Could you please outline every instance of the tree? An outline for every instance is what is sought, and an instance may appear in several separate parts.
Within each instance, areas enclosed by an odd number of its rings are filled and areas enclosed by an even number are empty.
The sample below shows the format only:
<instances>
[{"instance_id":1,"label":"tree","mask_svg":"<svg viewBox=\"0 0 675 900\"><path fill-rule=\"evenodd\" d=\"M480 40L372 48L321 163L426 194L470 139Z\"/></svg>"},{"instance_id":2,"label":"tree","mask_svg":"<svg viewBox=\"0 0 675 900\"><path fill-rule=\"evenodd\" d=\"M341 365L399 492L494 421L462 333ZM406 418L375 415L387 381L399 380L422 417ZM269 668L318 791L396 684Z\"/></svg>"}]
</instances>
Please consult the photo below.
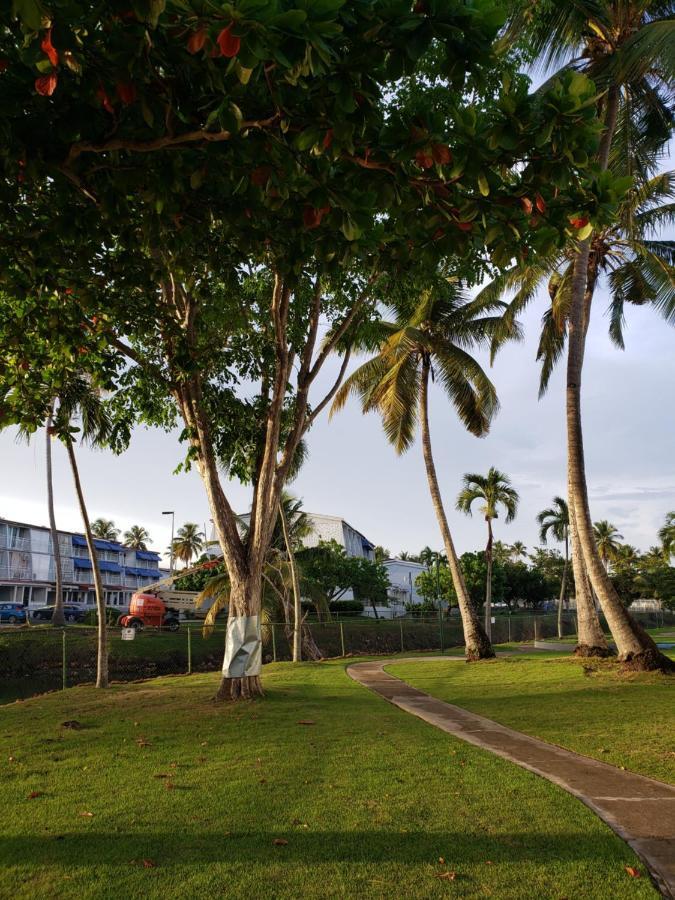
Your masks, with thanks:
<instances>
[{"instance_id":1,"label":"tree","mask_svg":"<svg viewBox=\"0 0 675 900\"><path fill-rule=\"evenodd\" d=\"M667 561L675 552L675 511L671 511L666 514L664 525L659 530L658 537L662 545L664 555Z\"/></svg>"},{"instance_id":2,"label":"tree","mask_svg":"<svg viewBox=\"0 0 675 900\"><path fill-rule=\"evenodd\" d=\"M620 540L624 537L619 533L617 528L606 520L602 520L594 523L593 529L595 541L597 548L606 571L609 571L609 565L611 561L615 556L620 544Z\"/></svg>"},{"instance_id":3,"label":"tree","mask_svg":"<svg viewBox=\"0 0 675 900\"><path fill-rule=\"evenodd\" d=\"M415 583L416 588L419 594L435 608L439 601L447 602L448 608L456 604L456 595L453 585L451 572L446 561L439 564L435 564L426 571L417 576Z\"/></svg>"},{"instance_id":4,"label":"tree","mask_svg":"<svg viewBox=\"0 0 675 900\"><path fill-rule=\"evenodd\" d=\"M654 2L626 6L603 0L599 3L580 2L571 8L550 3L533 17L523 3L516 14L514 28L533 53L550 64L565 61L567 69L579 64L607 91L597 107L604 126L596 160L599 169L598 184L604 181L610 167L623 176L645 171L639 159L669 138L671 118L670 106L675 70L671 49L675 32L670 7ZM581 410L581 384L585 342L596 277L592 252L593 238L603 230L592 214L572 218L574 238L569 287L566 417L568 444L568 485L573 545L579 543L583 562L619 650L619 658L636 668L673 671L675 664L659 651L654 642L626 611L612 585L595 543L586 479ZM665 299L661 293L663 261L651 257L645 266L633 265L633 273L623 282L624 291L647 271L651 295ZM669 305L671 318L674 310L671 276ZM581 583L581 573L576 573L577 586Z\"/></svg>"},{"instance_id":5,"label":"tree","mask_svg":"<svg viewBox=\"0 0 675 900\"><path fill-rule=\"evenodd\" d=\"M259 668L246 663L246 647L256 648L263 570L280 497L297 444L333 395L310 402L310 391L331 352L341 350L346 370L350 332L372 315L381 296L413 265L435 266L441 256L477 261L486 242L498 256L533 253L558 237L569 211L592 200L594 183L579 172L596 143L588 80L563 76L543 99L529 97L524 79L510 79L488 111L474 106L469 79L496 66L491 46L502 17L489 3L476 10L445 0L434 11L402 5L329 2L278 19L276 4L248 4L227 14L195 11L189 3L143 3L123 17L115 3L58 6L54 33L43 34L39 3L15 4L12 16L3 13L0 141L3 300L2 336L11 339L10 374L21 378L20 397L3 406L2 422L11 422L30 398L36 376L22 369L21 330L29 327L47 339L50 364L74 354L111 378L126 421L171 427L179 422L187 448L185 464L196 466L203 481L231 584L231 611L220 699L261 694ZM250 539L245 546L218 471L223 464L254 489ZM540 196L548 211L545 228L531 230L518 202L524 193ZM416 84L415 108L394 102L400 82ZM320 319L332 326L332 338L316 345ZM551 152L534 152L543 131ZM35 80L35 55L48 73ZM55 66L61 55L73 65Z\"/></svg>"},{"instance_id":6,"label":"tree","mask_svg":"<svg viewBox=\"0 0 675 900\"><path fill-rule=\"evenodd\" d=\"M120 534L120 529L116 527L114 521L100 517L91 522L91 527L92 533L96 538L113 542L117 541Z\"/></svg>"},{"instance_id":7,"label":"tree","mask_svg":"<svg viewBox=\"0 0 675 900\"><path fill-rule=\"evenodd\" d=\"M46 470L48 511L52 552L54 559L55 585L55 603L51 621L53 626L65 626L65 619L63 605L63 579L59 537L56 525L54 504L52 458L53 420L57 401L53 401L48 413L45 429L46 445Z\"/></svg>"},{"instance_id":8,"label":"tree","mask_svg":"<svg viewBox=\"0 0 675 900\"><path fill-rule=\"evenodd\" d=\"M567 579L569 564L569 510L568 505L564 498L557 496L553 498L553 506L541 511L537 516L537 521L540 527L540 541L546 545L549 533L559 542L564 543L565 549L565 562L559 596L557 625L559 638L563 637L562 622L562 611L567 595Z\"/></svg>"},{"instance_id":9,"label":"tree","mask_svg":"<svg viewBox=\"0 0 675 900\"><path fill-rule=\"evenodd\" d=\"M330 603L338 599L352 587L353 568L351 558L347 556L345 548L332 539L328 542L322 541L315 547L305 548L297 554L302 574L302 582L303 594L314 601L321 599L324 609L328 609Z\"/></svg>"},{"instance_id":10,"label":"tree","mask_svg":"<svg viewBox=\"0 0 675 900\"><path fill-rule=\"evenodd\" d=\"M194 523L187 523L179 528L173 544L173 552L175 557L183 562L186 567L191 563L192 559L198 555L204 546L204 542L205 536L199 529L198 525Z\"/></svg>"},{"instance_id":11,"label":"tree","mask_svg":"<svg viewBox=\"0 0 675 900\"><path fill-rule=\"evenodd\" d=\"M125 532L123 538L124 546L136 550L147 551L150 540L150 536L148 532L144 527L137 525L133 525Z\"/></svg>"},{"instance_id":12,"label":"tree","mask_svg":"<svg viewBox=\"0 0 675 900\"><path fill-rule=\"evenodd\" d=\"M527 548L522 541L515 541L510 545L509 552L512 561L515 562L521 561L527 558Z\"/></svg>"},{"instance_id":13,"label":"tree","mask_svg":"<svg viewBox=\"0 0 675 900\"><path fill-rule=\"evenodd\" d=\"M350 564L350 583L355 599L363 603L370 603L375 617L379 619L377 607L388 606L389 577L386 568L378 562L361 557L353 557L348 559Z\"/></svg>"},{"instance_id":14,"label":"tree","mask_svg":"<svg viewBox=\"0 0 675 900\"><path fill-rule=\"evenodd\" d=\"M376 562L381 563L386 560L391 558L391 553L389 549L378 545L374 549L374 557Z\"/></svg>"},{"instance_id":15,"label":"tree","mask_svg":"<svg viewBox=\"0 0 675 900\"><path fill-rule=\"evenodd\" d=\"M415 298L414 304L395 309L396 321L381 323L377 354L357 369L345 382L336 395L332 412L342 407L352 391L359 395L364 413L375 410L380 414L385 432L397 453L403 453L412 445L419 420L421 428L423 454L432 501L442 536L462 619L467 660L494 657L487 630L482 628L467 592L442 501L432 450L428 414L428 390L432 369L465 427L476 436L484 434L497 407L497 399L495 389L480 365L468 351L494 339L497 318L488 315L495 306L466 300L454 284L439 279Z\"/></svg>"},{"instance_id":16,"label":"tree","mask_svg":"<svg viewBox=\"0 0 675 900\"><path fill-rule=\"evenodd\" d=\"M468 473L463 476L463 488L458 496L456 505L458 510L471 516L473 503L481 501L480 511L486 521L488 529L488 539L486 549L487 568L485 602L485 630L489 637L491 633L491 606L493 551L493 540L492 521L498 517L498 506L503 506L506 512L505 522L509 523L515 518L519 500L518 492L512 487L509 477L492 466L486 476L478 474Z\"/></svg>"}]
</instances>

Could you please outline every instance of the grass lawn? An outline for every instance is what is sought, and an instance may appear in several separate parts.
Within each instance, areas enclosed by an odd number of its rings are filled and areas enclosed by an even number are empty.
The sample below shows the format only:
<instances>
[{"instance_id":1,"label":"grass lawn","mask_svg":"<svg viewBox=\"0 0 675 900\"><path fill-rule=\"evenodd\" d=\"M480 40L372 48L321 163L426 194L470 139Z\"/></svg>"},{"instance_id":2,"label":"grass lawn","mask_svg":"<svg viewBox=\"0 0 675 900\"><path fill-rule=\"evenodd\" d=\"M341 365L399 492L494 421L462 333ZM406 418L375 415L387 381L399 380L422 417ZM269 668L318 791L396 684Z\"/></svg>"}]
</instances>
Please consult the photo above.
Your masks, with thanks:
<instances>
[{"instance_id":1,"label":"grass lawn","mask_svg":"<svg viewBox=\"0 0 675 900\"><path fill-rule=\"evenodd\" d=\"M168 677L98 692L88 685L0 707L0 897L181 897L459 897L636 898L657 896L631 850L579 802L557 788L503 760L458 741L386 703L346 677L343 660L316 664L277 664L264 668L265 700L230 706L215 705L210 701L218 676ZM630 878L624 866L638 866L644 877ZM431 673L433 664L421 663L415 671ZM469 671L457 663L443 664L458 672ZM80 729L62 726L68 720L80 722Z\"/></svg>"},{"instance_id":2,"label":"grass lawn","mask_svg":"<svg viewBox=\"0 0 675 900\"><path fill-rule=\"evenodd\" d=\"M675 680L672 676L621 673L615 663L566 657L541 656L532 654L471 665L440 661L390 665L388 671L434 696L493 719L503 724L572 750L630 770L675 784L675 750L672 743L675 730Z\"/></svg>"}]
</instances>

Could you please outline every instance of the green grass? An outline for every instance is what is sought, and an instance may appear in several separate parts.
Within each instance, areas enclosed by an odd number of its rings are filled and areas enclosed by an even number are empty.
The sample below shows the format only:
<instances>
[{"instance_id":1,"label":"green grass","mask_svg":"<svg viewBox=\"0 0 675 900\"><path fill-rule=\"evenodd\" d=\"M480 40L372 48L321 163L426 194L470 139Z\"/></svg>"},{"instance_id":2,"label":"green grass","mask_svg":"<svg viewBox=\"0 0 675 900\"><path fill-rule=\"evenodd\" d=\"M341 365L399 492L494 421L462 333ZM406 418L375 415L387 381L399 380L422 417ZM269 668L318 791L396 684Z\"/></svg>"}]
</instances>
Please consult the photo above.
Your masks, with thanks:
<instances>
[{"instance_id":1,"label":"green grass","mask_svg":"<svg viewBox=\"0 0 675 900\"><path fill-rule=\"evenodd\" d=\"M671 675L623 673L615 663L533 654L472 665L440 661L391 665L388 671L434 696L493 719L503 724L572 750L633 771L675 784L675 754L672 737L675 732L675 680Z\"/></svg>"},{"instance_id":2,"label":"green grass","mask_svg":"<svg viewBox=\"0 0 675 900\"><path fill-rule=\"evenodd\" d=\"M583 805L558 788L498 758L463 743L397 709L347 678L342 661L317 664L278 664L264 668L265 700L229 706L211 703L218 676L169 677L99 692L87 686L0 707L0 897L112 898L293 897L528 897L640 898L657 896L647 878L630 878L624 866L640 866L631 850ZM457 872L455 881L437 879L442 872ZM78 720L81 729L64 728L65 720Z\"/></svg>"}]
</instances>

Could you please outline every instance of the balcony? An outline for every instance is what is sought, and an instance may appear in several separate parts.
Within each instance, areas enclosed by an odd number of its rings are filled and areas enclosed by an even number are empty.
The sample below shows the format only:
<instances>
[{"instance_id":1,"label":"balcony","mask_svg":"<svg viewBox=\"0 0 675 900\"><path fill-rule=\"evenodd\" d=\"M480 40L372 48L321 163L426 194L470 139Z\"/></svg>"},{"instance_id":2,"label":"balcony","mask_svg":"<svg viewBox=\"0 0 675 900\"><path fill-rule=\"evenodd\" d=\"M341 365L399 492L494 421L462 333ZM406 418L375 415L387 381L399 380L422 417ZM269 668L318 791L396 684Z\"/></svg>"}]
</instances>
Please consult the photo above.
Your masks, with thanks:
<instances>
[{"instance_id":1,"label":"balcony","mask_svg":"<svg viewBox=\"0 0 675 900\"><path fill-rule=\"evenodd\" d=\"M6 565L0 564L0 580L21 581L28 581L32 580L32 572L30 568L16 565Z\"/></svg>"},{"instance_id":2,"label":"balcony","mask_svg":"<svg viewBox=\"0 0 675 900\"><path fill-rule=\"evenodd\" d=\"M30 536L24 537L11 536L4 532L0 532L0 549L16 550L21 551L31 551L31 543Z\"/></svg>"}]
</instances>

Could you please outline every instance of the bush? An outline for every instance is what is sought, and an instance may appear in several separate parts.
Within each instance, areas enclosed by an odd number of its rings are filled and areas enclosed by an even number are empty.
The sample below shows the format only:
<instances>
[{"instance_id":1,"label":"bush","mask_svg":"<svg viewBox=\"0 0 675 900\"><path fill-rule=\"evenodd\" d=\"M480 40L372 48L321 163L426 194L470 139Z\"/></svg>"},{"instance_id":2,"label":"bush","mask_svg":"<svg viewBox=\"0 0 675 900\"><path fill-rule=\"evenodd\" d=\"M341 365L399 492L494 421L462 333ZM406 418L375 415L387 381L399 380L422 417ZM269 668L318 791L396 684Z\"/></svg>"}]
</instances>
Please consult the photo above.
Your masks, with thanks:
<instances>
[{"instance_id":1,"label":"bush","mask_svg":"<svg viewBox=\"0 0 675 900\"><path fill-rule=\"evenodd\" d=\"M118 619L122 613L121 609L110 607L106 607L106 622L108 626L116 625ZM87 610L83 619L82 623L86 625L95 626L98 624L98 617L96 608L92 608Z\"/></svg>"},{"instance_id":2,"label":"bush","mask_svg":"<svg viewBox=\"0 0 675 900\"><path fill-rule=\"evenodd\" d=\"M358 600L347 600L343 601L335 600L337 601L330 601L329 608L331 612L348 613L352 613L361 614L364 609L364 604Z\"/></svg>"}]
</instances>

